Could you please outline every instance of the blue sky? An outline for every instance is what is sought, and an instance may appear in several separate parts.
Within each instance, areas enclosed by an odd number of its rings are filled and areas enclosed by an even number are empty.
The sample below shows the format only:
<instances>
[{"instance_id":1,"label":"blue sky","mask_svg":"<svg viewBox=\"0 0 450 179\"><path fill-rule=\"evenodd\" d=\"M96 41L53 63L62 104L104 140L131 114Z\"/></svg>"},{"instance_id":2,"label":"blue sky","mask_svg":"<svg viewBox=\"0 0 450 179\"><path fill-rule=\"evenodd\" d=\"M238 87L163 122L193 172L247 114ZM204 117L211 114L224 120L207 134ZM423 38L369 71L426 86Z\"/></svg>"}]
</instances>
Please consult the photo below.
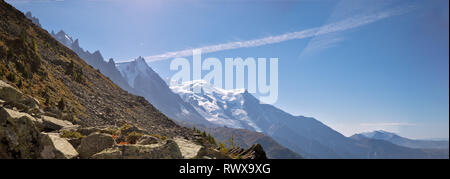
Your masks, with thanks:
<instances>
[{"instance_id":1,"label":"blue sky","mask_svg":"<svg viewBox=\"0 0 450 179\"><path fill-rule=\"evenodd\" d=\"M220 59L227 57L279 57L279 96L276 106L294 115L312 116L347 136L357 132L379 129L395 132L410 138L448 138L449 130L449 5L447 0L412 1L382 0L372 1L350 0L297 0L273 1L233 0L226 3L222 0L151 1L137 0L124 1L114 0L67 0L63 1L37 0L7 0L21 11L30 11L39 18L45 29L58 31L62 29L75 38L79 38L82 47L91 51L100 50L105 58L113 58L117 61L132 59L138 56L150 56L232 42L239 42L270 37L317 28L326 31L330 24L343 23L345 28L320 35L288 40L277 43L269 43L259 46L222 50L202 55L205 57L216 57ZM149 63L162 77L170 77L174 72L169 71L170 59ZM368 17L379 17L376 15L386 15L381 18L370 21L363 21Z\"/></svg>"}]
</instances>

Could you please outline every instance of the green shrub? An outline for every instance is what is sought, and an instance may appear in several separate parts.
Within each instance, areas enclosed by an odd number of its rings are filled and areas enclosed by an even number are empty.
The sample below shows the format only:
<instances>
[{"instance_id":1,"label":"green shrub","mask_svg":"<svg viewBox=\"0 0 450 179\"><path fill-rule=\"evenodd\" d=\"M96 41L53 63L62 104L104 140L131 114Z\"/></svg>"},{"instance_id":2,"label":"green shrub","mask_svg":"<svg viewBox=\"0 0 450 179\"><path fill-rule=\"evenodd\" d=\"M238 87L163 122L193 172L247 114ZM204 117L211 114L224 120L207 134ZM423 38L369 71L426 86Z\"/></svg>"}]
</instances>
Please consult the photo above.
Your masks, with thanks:
<instances>
[{"instance_id":1,"label":"green shrub","mask_svg":"<svg viewBox=\"0 0 450 179\"><path fill-rule=\"evenodd\" d=\"M3 75L4 77L6 73L4 69L2 69L4 68L0 69L0 78L3 78Z\"/></svg>"},{"instance_id":2,"label":"green shrub","mask_svg":"<svg viewBox=\"0 0 450 179\"><path fill-rule=\"evenodd\" d=\"M119 128L119 132L122 134L125 134L128 130L132 128L132 126L130 124L126 123L124 124Z\"/></svg>"},{"instance_id":3,"label":"green shrub","mask_svg":"<svg viewBox=\"0 0 450 179\"><path fill-rule=\"evenodd\" d=\"M23 86L22 80L20 78L16 84L17 87L20 88Z\"/></svg>"},{"instance_id":4,"label":"green shrub","mask_svg":"<svg viewBox=\"0 0 450 179\"><path fill-rule=\"evenodd\" d=\"M66 138L70 138L81 139L85 137L84 135L78 132L74 131L62 131L61 137Z\"/></svg>"},{"instance_id":5,"label":"green shrub","mask_svg":"<svg viewBox=\"0 0 450 179\"><path fill-rule=\"evenodd\" d=\"M84 83L84 79L83 72L81 68L77 69L73 75L73 79L77 82L80 83Z\"/></svg>"},{"instance_id":6,"label":"green shrub","mask_svg":"<svg viewBox=\"0 0 450 179\"><path fill-rule=\"evenodd\" d=\"M23 45L25 45L27 41L27 34L25 30L22 30L20 36L21 39L20 39Z\"/></svg>"},{"instance_id":7,"label":"green shrub","mask_svg":"<svg viewBox=\"0 0 450 179\"><path fill-rule=\"evenodd\" d=\"M101 130L104 134L105 133L112 135L118 135L120 134L120 130L116 128L110 127L108 127Z\"/></svg>"},{"instance_id":8,"label":"green shrub","mask_svg":"<svg viewBox=\"0 0 450 179\"><path fill-rule=\"evenodd\" d=\"M218 146L219 144L219 151L224 154L226 154L229 150L226 146L226 145L220 142L219 142Z\"/></svg>"}]
</instances>

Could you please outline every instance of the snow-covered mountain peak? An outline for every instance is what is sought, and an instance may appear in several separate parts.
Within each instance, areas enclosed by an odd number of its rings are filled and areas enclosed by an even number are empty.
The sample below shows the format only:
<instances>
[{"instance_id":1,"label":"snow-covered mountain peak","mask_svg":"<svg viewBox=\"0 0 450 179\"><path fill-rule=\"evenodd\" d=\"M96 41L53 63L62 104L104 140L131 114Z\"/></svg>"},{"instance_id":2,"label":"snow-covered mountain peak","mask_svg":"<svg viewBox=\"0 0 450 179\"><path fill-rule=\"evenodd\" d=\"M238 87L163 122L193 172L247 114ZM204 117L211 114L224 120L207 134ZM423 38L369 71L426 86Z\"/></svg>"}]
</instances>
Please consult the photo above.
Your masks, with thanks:
<instances>
[{"instance_id":1,"label":"snow-covered mountain peak","mask_svg":"<svg viewBox=\"0 0 450 179\"><path fill-rule=\"evenodd\" d=\"M215 86L212 84L204 80L192 80L194 81L190 81L176 84L171 84L170 88L176 93L190 94L194 94L193 89L198 88L202 88L201 93L206 94L217 96L220 96L222 100L231 101L236 100L236 97L243 94L247 90L243 89L232 89L228 90Z\"/></svg>"},{"instance_id":2,"label":"snow-covered mountain peak","mask_svg":"<svg viewBox=\"0 0 450 179\"><path fill-rule=\"evenodd\" d=\"M249 117L244 108L245 99L244 97L245 89L238 89L226 90L215 86L204 80L196 80L173 85L170 86L173 92L179 94L184 101L191 104L203 117L212 123L223 126L235 128L240 128L251 129L259 132L262 131ZM201 93L194 93L193 89L197 87L201 87Z\"/></svg>"},{"instance_id":3,"label":"snow-covered mountain peak","mask_svg":"<svg viewBox=\"0 0 450 179\"><path fill-rule=\"evenodd\" d=\"M74 42L73 39L62 30L59 31L59 32L55 34L52 30L52 33L51 34L59 41L65 45L66 46L70 47L73 43Z\"/></svg>"},{"instance_id":4,"label":"snow-covered mountain peak","mask_svg":"<svg viewBox=\"0 0 450 179\"><path fill-rule=\"evenodd\" d=\"M397 134L381 130L377 130L370 132L365 132L360 134L368 138L383 139L387 139L397 136Z\"/></svg>"}]
</instances>

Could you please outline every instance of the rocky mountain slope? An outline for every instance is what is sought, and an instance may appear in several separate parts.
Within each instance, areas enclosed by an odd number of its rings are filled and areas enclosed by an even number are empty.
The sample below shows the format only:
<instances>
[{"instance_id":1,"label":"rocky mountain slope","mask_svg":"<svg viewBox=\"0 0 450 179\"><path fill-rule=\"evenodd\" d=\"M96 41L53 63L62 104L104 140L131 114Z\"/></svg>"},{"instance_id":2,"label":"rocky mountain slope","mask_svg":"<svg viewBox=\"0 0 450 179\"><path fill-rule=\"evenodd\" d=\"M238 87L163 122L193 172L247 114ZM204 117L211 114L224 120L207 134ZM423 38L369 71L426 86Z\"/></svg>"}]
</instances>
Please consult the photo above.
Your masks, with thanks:
<instances>
[{"instance_id":1,"label":"rocky mountain slope","mask_svg":"<svg viewBox=\"0 0 450 179\"><path fill-rule=\"evenodd\" d=\"M45 31L31 22L22 13L2 1L0 12L2 16L0 24L0 56L1 60L0 67L2 78L15 84L23 92L35 97L45 106L44 110L51 111L57 107L57 103L62 99L66 105L61 113L72 114L72 120L84 125L96 125L113 124L123 121L135 122L143 127L164 135L171 135L182 134L191 135L188 130L177 125L162 114L143 98L132 95L123 90L99 72L87 64L72 51L61 44Z\"/></svg>"},{"instance_id":2,"label":"rocky mountain slope","mask_svg":"<svg viewBox=\"0 0 450 179\"><path fill-rule=\"evenodd\" d=\"M213 144L190 129L178 125L160 112L142 97L133 95L122 89L98 71L84 61L74 52L57 41L46 31L27 19L25 15L10 5L0 0L0 75L1 81L0 96L2 104L0 111L0 120L1 124L0 135L0 158L185 158L189 157L212 158L225 158L231 156L219 153ZM207 151L208 156L203 155L198 156L199 151ZM193 157L192 153L198 154ZM250 157L260 157L254 155Z\"/></svg>"},{"instance_id":3,"label":"rocky mountain slope","mask_svg":"<svg viewBox=\"0 0 450 179\"><path fill-rule=\"evenodd\" d=\"M208 125L210 124L189 105L179 98L179 96L171 92L166 84L144 61L141 56L132 62L118 63L116 64L112 58L107 63L101 54L98 50L92 53L80 47L78 38L75 40L62 30L57 33L51 32L51 35L57 40L73 51L90 65L98 70L116 84L130 93L137 95L142 96L164 114L170 118L175 120L180 123L195 123L198 125ZM33 19L37 19L34 16Z\"/></svg>"}]
</instances>

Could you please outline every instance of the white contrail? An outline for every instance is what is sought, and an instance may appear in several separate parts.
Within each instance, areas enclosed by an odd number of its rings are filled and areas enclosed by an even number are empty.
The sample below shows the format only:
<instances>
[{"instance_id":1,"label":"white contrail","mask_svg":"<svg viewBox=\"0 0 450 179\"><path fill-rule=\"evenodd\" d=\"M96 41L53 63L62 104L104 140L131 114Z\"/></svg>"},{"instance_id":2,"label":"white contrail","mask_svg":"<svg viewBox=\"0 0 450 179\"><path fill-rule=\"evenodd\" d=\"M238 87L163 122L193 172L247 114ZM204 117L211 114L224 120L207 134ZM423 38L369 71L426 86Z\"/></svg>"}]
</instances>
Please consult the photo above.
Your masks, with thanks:
<instances>
[{"instance_id":1,"label":"white contrail","mask_svg":"<svg viewBox=\"0 0 450 179\"><path fill-rule=\"evenodd\" d=\"M393 16L405 13L413 9L412 5L407 7L399 8L392 9L390 10L369 15L352 17L338 22L329 24L319 27L304 30L295 32L287 33L281 35L275 36L271 36L263 38L245 41L239 41L207 46L196 48L195 49L200 49L204 53L209 53L240 48L245 48L261 46L271 44L278 43L290 40L298 39L302 39L326 34L336 32L347 30L369 24L374 22L380 20ZM146 61L150 62L180 57L192 56L192 52L194 48L189 49L178 51L169 52L157 55L154 55L145 57ZM131 61L133 60L127 60L121 62Z\"/></svg>"}]
</instances>

